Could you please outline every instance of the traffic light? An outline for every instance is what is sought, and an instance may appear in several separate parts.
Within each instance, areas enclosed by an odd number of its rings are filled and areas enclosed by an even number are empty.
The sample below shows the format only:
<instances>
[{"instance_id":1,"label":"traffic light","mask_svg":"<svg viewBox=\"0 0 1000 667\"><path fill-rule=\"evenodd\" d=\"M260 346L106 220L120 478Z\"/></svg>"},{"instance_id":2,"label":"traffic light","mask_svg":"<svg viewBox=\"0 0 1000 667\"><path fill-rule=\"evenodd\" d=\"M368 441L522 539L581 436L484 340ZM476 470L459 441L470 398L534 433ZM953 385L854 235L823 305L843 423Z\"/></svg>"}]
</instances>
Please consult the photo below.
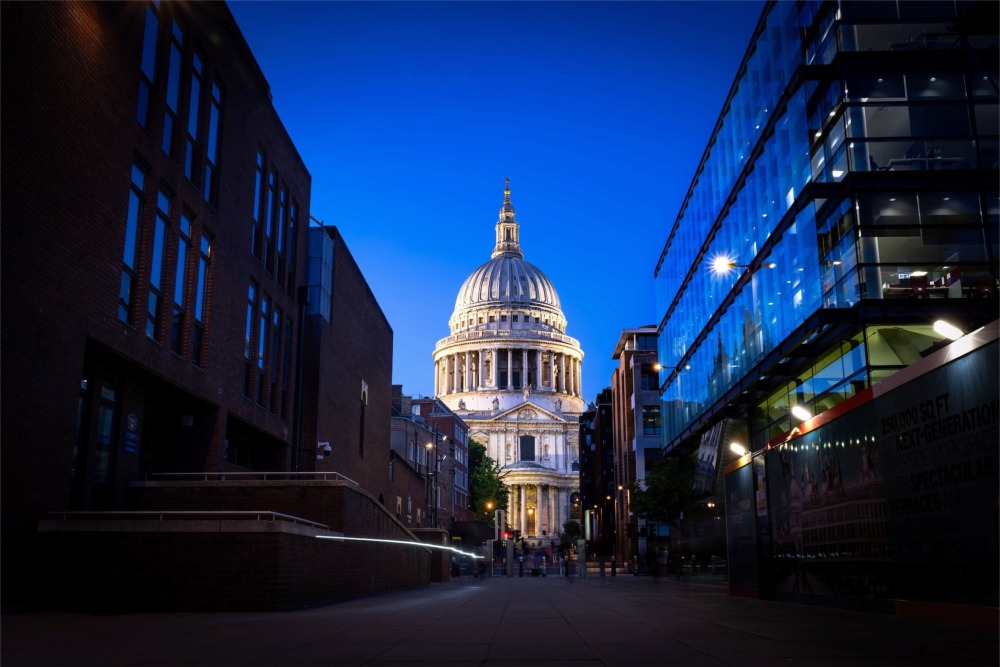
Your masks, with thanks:
<instances>
[{"instance_id":1,"label":"traffic light","mask_svg":"<svg viewBox=\"0 0 1000 667\"><path fill-rule=\"evenodd\" d=\"M511 532L507 530L506 529L503 533L503 540L510 539L511 535Z\"/></svg>"}]
</instances>

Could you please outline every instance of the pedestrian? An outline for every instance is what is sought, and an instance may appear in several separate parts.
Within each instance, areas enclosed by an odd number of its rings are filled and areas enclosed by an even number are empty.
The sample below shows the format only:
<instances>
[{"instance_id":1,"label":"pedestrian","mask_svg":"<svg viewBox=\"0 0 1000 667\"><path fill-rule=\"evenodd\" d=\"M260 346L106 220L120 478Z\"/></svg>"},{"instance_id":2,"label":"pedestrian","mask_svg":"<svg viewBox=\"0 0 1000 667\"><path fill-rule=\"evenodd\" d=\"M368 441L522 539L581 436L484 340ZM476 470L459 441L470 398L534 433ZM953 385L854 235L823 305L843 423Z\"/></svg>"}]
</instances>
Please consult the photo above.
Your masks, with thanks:
<instances>
[{"instance_id":1,"label":"pedestrian","mask_svg":"<svg viewBox=\"0 0 1000 667\"><path fill-rule=\"evenodd\" d=\"M656 560L658 577L665 578L667 573L667 564L669 560L669 552L662 546L658 548Z\"/></svg>"}]
</instances>

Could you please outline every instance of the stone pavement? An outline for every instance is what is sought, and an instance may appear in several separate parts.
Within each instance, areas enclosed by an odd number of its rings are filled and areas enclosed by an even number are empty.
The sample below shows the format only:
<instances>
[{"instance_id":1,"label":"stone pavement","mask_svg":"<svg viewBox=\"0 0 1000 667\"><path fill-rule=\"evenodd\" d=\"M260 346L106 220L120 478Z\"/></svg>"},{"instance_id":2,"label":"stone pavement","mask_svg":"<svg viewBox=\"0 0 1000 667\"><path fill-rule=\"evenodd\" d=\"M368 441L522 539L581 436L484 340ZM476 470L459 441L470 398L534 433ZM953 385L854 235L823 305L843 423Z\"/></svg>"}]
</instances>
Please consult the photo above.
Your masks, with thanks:
<instances>
[{"instance_id":1,"label":"stone pavement","mask_svg":"<svg viewBox=\"0 0 1000 667\"><path fill-rule=\"evenodd\" d=\"M998 665L1000 661L1000 629L906 619L892 616L731 597L723 585L625 576L572 580L552 575L545 578L463 578L410 591L373 596L300 611L271 613L147 613L112 615L16 612L2 614L0 662L4 667L27 665L172 665L258 665L262 666L343 665L399 666L408 665L555 667L736 665L749 667L781 665L894 666L931 666Z\"/></svg>"}]
</instances>

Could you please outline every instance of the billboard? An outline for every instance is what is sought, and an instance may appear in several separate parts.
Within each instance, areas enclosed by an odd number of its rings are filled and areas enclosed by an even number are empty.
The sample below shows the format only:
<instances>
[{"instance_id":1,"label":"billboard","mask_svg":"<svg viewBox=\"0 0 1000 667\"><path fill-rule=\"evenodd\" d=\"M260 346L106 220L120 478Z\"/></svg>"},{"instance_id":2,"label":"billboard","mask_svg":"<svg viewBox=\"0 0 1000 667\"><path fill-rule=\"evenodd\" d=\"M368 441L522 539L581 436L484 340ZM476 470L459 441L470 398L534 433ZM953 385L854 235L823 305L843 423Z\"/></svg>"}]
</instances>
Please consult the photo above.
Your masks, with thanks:
<instances>
[{"instance_id":1,"label":"billboard","mask_svg":"<svg viewBox=\"0 0 1000 667\"><path fill-rule=\"evenodd\" d=\"M721 449L726 431L727 420L722 419L702 435L696 459L692 488L692 501L715 494Z\"/></svg>"}]
</instances>

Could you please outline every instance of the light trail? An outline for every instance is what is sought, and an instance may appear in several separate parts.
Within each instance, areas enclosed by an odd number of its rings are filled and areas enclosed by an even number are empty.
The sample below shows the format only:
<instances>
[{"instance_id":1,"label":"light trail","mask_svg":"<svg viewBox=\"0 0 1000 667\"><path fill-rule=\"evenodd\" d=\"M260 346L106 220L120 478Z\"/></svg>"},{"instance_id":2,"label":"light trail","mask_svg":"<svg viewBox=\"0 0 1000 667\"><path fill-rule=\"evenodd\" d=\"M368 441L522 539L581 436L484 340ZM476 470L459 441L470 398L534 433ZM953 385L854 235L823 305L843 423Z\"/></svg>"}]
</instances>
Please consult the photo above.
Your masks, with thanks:
<instances>
[{"instance_id":1,"label":"light trail","mask_svg":"<svg viewBox=\"0 0 1000 667\"><path fill-rule=\"evenodd\" d=\"M421 542L375 538L351 537L316 535L318 539L326 539L340 541L357 541L387 543L430 548L452 551L461 555L468 556L474 559L485 559L485 557L474 553L466 552L456 548L448 546L431 544Z\"/></svg>"}]
</instances>

